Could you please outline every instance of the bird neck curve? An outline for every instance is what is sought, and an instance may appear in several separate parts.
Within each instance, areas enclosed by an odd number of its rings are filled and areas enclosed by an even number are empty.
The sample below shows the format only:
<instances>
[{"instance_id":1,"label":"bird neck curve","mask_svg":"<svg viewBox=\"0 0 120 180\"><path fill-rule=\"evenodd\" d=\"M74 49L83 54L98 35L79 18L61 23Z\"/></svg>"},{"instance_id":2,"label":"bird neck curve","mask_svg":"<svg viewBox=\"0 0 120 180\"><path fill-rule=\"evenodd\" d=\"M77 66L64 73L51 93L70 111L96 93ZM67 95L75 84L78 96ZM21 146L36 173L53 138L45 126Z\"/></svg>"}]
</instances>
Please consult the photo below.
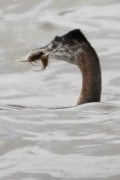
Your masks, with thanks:
<instances>
[{"instance_id":1,"label":"bird neck curve","mask_svg":"<svg viewBox=\"0 0 120 180\"><path fill-rule=\"evenodd\" d=\"M87 47L87 51L83 51L86 53L84 53L79 57L78 64L77 64L80 69L82 73L82 89L80 93L80 95L77 101L77 103L76 105L84 104L85 103L96 102L100 102L101 96L101 70L99 60L97 55L94 49L93 49L90 45L88 49Z\"/></svg>"}]
</instances>

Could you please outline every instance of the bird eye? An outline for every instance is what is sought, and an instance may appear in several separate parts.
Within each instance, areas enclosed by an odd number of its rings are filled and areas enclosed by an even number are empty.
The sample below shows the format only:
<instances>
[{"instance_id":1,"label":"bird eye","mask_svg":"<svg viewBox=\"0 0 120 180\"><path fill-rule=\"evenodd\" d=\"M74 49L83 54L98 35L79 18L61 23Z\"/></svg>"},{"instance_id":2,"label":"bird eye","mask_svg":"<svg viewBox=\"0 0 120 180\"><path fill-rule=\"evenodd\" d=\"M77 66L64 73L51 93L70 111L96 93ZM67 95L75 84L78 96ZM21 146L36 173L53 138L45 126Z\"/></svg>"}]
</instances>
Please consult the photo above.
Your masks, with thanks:
<instances>
[{"instance_id":1,"label":"bird eye","mask_svg":"<svg viewBox=\"0 0 120 180\"><path fill-rule=\"evenodd\" d=\"M59 41L60 39L59 35L58 37L57 35L55 38L55 41Z\"/></svg>"}]
</instances>

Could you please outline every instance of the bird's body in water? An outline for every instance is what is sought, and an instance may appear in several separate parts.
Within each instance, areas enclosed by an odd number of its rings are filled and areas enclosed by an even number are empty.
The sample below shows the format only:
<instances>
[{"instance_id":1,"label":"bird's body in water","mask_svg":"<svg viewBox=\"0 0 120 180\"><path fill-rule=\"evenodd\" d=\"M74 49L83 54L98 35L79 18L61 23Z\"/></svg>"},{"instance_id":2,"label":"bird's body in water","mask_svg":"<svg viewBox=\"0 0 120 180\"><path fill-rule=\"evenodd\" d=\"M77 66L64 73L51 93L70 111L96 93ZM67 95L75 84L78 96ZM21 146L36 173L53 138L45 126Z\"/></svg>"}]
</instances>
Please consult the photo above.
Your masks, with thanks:
<instances>
[{"instance_id":1,"label":"bird's body in water","mask_svg":"<svg viewBox=\"0 0 120 180\"><path fill-rule=\"evenodd\" d=\"M91 45L83 34L79 29L75 29L62 36L57 36L47 45L31 53L27 61L31 62L36 62L37 60L41 60L45 69L48 64L48 60L49 58L53 58L57 60L63 60L75 65L77 65L81 71L82 75L82 89L76 105L93 102L99 102L101 98L101 70L99 60L97 55L95 51Z\"/></svg>"}]
</instances>

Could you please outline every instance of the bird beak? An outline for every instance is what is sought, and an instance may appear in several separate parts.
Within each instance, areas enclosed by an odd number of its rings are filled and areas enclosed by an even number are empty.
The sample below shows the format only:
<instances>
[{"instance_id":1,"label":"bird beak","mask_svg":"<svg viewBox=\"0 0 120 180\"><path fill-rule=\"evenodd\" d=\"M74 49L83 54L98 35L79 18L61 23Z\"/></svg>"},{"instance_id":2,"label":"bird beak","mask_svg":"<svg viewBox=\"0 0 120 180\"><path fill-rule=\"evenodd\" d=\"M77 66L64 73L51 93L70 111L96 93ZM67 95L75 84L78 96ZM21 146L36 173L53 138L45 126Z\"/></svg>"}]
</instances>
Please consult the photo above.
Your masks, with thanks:
<instances>
[{"instance_id":1,"label":"bird beak","mask_svg":"<svg viewBox=\"0 0 120 180\"><path fill-rule=\"evenodd\" d=\"M16 63L21 63L28 62L28 60L17 60Z\"/></svg>"},{"instance_id":2,"label":"bird beak","mask_svg":"<svg viewBox=\"0 0 120 180\"><path fill-rule=\"evenodd\" d=\"M33 50L32 54L31 52L30 54L26 60L17 60L16 63L21 63L30 62L34 61L39 60L42 58L45 59L43 58L47 58L50 53L50 50L46 49L36 49L38 50Z\"/></svg>"},{"instance_id":3,"label":"bird beak","mask_svg":"<svg viewBox=\"0 0 120 180\"><path fill-rule=\"evenodd\" d=\"M51 52L51 50L50 49L46 47L47 48L43 48L37 49L31 52L26 60L20 60L15 63L22 63L29 62L34 65L36 65L34 64L39 65L37 63L39 60L42 64L42 67L40 71L44 69L48 66L49 62L48 61L49 55Z\"/></svg>"}]
</instances>

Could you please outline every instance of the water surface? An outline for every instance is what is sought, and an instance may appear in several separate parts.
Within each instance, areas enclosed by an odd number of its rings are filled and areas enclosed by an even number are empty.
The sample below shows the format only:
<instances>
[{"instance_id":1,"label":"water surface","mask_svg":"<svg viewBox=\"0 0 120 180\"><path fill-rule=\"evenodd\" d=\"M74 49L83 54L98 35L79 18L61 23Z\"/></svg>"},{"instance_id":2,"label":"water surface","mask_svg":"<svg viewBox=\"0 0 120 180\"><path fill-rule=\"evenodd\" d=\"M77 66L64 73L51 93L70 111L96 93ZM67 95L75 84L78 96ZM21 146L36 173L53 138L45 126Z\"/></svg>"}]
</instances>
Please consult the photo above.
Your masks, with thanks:
<instances>
[{"instance_id":1,"label":"water surface","mask_svg":"<svg viewBox=\"0 0 120 180\"><path fill-rule=\"evenodd\" d=\"M58 1L54 0L26 0L25 2L18 0L0 0L0 83L0 126L0 180L95 180L120 180L120 133L119 129L120 125L120 46L119 36L120 28L120 0L108 0L104 1L88 0L81 1L65 0ZM24 59L31 50L47 43L57 35L61 35L74 28L80 28L84 33L98 53L100 60L102 71L102 82L103 86L101 103L92 103L74 107L75 100L81 88L81 75L78 68L65 62L52 60L50 64L45 71L36 73L32 70L37 69L29 64L16 64L15 60Z\"/></svg>"}]
</instances>

